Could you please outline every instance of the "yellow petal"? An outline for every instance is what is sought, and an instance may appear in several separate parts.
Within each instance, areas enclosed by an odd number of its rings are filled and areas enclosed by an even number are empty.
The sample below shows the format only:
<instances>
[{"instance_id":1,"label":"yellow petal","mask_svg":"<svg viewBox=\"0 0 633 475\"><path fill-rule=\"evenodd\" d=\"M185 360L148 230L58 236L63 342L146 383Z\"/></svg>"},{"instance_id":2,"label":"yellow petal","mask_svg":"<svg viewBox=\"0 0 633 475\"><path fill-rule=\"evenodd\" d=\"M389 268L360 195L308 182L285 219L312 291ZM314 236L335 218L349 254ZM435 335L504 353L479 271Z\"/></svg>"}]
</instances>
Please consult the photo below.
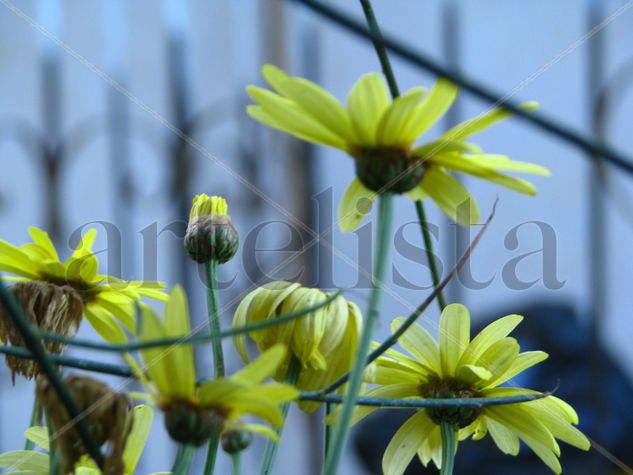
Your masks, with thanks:
<instances>
[{"instance_id":1,"label":"yellow petal","mask_svg":"<svg viewBox=\"0 0 633 475\"><path fill-rule=\"evenodd\" d=\"M504 383L529 368L547 359L548 354L542 351L532 351L520 353L509 368L492 383L495 385L499 385Z\"/></svg>"},{"instance_id":2,"label":"yellow petal","mask_svg":"<svg viewBox=\"0 0 633 475\"><path fill-rule=\"evenodd\" d=\"M375 73L371 73L365 75L358 80L350 92L347 101L349 114L355 131L360 141L359 145L371 146L376 144L376 130L382 115L389 105L389 96L382 75Z\"/></svg>"},{"instance_id":3,"label":"yellow petal","mask_svg":"<svg viewBox=\"0 0 633 475\"><path fill-rule=\"evenodd\" d=\"M430 335L426 329L414 322L398 340L398 343L407 351L424 365L439 374L441 373L441 369L439 351L438 345L434 338ZM391 332L395 333L406 320L404 317L398 317L392 321L391 328Z\"/></svg>"},{"instance_id":4,"label":"yellow petal","mask_svg":"<svg viewBox=\"0 0 633 475\"><path fill-rule=\"evenodd\" d=\"M73 258L78 259L85 256L92 254L92 247L96 238L97 232L94 228L87 231L82 237L77 247L73 253L71 259Z\"/></svg>"},{"instance_id":5,"label":"yellow petal","mask_svg":"<svg viewBox=\"0 0 633 475\"><path fill-rule=\"evenodd\" d=\"M104 340L112 344L120 344L127 343L127 338L124 332L108 312L98 306L93 305L89 305L84 308L84 315L91 325Z\"/></svg>"},{"instance_id":6,"label":"yellow petal","mask_svg":"<svg viewBox=\"0 0 633 475\"><path fill-rule=\"evenodd\" d=\"M198 395L201 405L203 406L212 405L223 406L231 401L235 395L243 391L247 386L245 383L239 380L219 378L217 379L203 382L200 386Z\"/></svg>"},{"instance_id":7,"label":"yellow petal","mask_svg":"<svg viewBox=\"0 0 633 475\"><path fill-rule=\"evenodd\" d=\"M246 89L255 102L260 105L264 114L251 107L246 110L255 119L268 125L282 130L299 138L345 150L346 146L345 141L324 126L293 102L265 89L254 86L250 86Z\"/></svg>"},{"instance_id":8,"label":"yellow petal","mask_svg":"<svg viewBox=\"0 0 633 475\"><path fill-rule=\"evenodd\" d=\"M44 475L49 473L49 456L47 455L30 450L19 450L4 453L0 455L0 468L9 468L13 470L19 469L27 472L30 474Z\"/></svg>"},{"instance_id":9,"label":"yellow petal","mask_svg":"<svg viewBox=\"0 0 633 475\"><path fill-rule=\"evenodd\" d=\"M523 179L509 176L499 173L491 173L484 175L478 176L478 178L491 182L517 192L530 196L534 196L537 194L536 187L531 183Z\"/></svg>"},{"instance_id":10,"label":"yellow petal","mask_svg":"<svg viewBox=\"0 0 633 475\"><path fill-rule=\"evenodd\" d=\"M424 189L421 183L420 184L411 190L403 194L409 199L413 201L422 201L428 198L429 196Z\"/></svg>"},{"instance_id":11,"label":"yellow petal","mask_svg":"<svg viewBox=\"0 0 633 475\"><path fill-rule=\"evenodd\" d=\"M463 142L445 141L436 140L415 148L411 152L411 156L420 158L424 160L441 155L447 155L451 156L455 154L455 152L460 153L468 152L477 153L481 153L481 149L476 145Z\"/></svg>"},{"instance_id":12,"label":"yellow petal","mask_svg":"<svg viewBox=\"0 0 633 475\"><path fill-rule=\"evenodd\" d=\"M37 267L23 251L7 242L3 240L0 240L0 268L5 271L13 273L27 278L36 279L38 278Z\"/></svg>"},{"instance_id":13,"label":"yellow petal","mask_svg":"<svg viewBox=\"0 0 633 475\"><path fill-rule=\"evenodd\" d=\"M439 349L442 372L443 376L447 377L454 376L458 362L469 343L470 337L470 315L468 310L464 305L458 304L449 304L443 311L440 318L439 333Z\"/></svg>"},{"instance_id":14,"label":"yellow petal","mask_svg":"<svg viewBox=\"0 0 633 475\"><path fill-rule=\"evenodd\" d=\"M557 474L561 473L561 466L556 456L561 452L553 437L544 425L527 414L520 408L516 406L508 405L501 407L494 407L490 406L485 409L486 415L503 425L514 433L527 444L544 463Z\"/></svg>"},{"instance_id":15,"label":"yellow petal","mask_svg":"<svg viewBox=\"0 0 633 475\"><path fill-rule=\"evenodd\" d=\"M383 114L376 130L376 143L380 146L391 146L408 144L413 141L404 136L405 129L411 120L416 107L426 92L421 88L413 88L401 96L396 98Z\"/></svg>"},{"instance_id":16,"label":"yellow petal","mask_svg":"<svg viewBox=\"0 0 633 475\"><path fill-rule=\"evenodd\" d=\"M446 112L451 106L458 95L459 89L456 85L441 77L436 83L422 103L418 106L413 114L411 119L403 133L408 142L412 142L435 124Z\"/></svg>"},{"instance_id":17,"label":"yellow petal","mask_svg":"<svg viewBox=\"0 0 633 475\"><path fill-rule=\"evenodd\" d=\"M523 320L523 316L512 314L496 320L488 325L472 340L461 359L459 365L468 364L474 364L490 346L499 340L505 337L514 330L519 323Z\"/></svg>"},{"instance_id":18,"label":"yellow petal","mask_svg":"<svg viewBox=\"0 0 633 475\"><path fill-rule=\"evenodd\" d=\"M299 106L325 127L348 143L354 143L356 140L356 136L346 109L341 105L339 101L328 92L322 88L311 82L302 78L292 78L284 82L281 90L284 95L295 102Z\"/></svg>"},{"instance_id":19,"label":"yellow petal","mask_svg":"<svg viewBox=\"0 0 633 475\"><path fill-rule=\"evenodd\" d=\"M162 396L167 397L171 396L171 376L168 371L169 367L168 361L172 355L163 348L159 347L140 350L141 355L145 364L145 368L150 378L155 384ZM157 339L161 339L166 337L163 325L154 311L146 305L141 305L139 324L137 330L137 340L141 342Z\"/></svg>"},{"instance_id":20,"label":"yellow petal","mask_svg":"<svg viewBox=\"0 0 633 475\"><path fill-rule=\"evenodd\" d=\"M421 384L421 377L419 373L406 369L398 369L386 367L377 364L371 373L371 380L366 381L375 384L385 385L400 384Z\"/></svg>"},{"instance_id":21,"label":"yellow petal","mask_svg":"<svg viewBox=\"0 0 633 475\"><path fill-rule=\"evenodd\" d=\"M288 384L281 384L273 383L271 384L260 385L244 389L244 393L253 394L263 398L265 398L274 403L281 403L291 401L297 399L300 393L295 387Z\"/></svg>"},{"instance_id":22,"label":"yellow petal","mask_svg":"<svg viewBox=\"0 0 633 475\"><path fill-rule=\"evenodd\" d=\"M482 366L478 366L471 364L458 366L456 376L460 381L464 381L470 384L472 384L490 379L493 375L490 371Z\"/></svg>"},{"instance_id":23,"label":"yellow petal","mask_svg":"<svg viewBox=\"0 0 633 475\"><path fill-rule=\"evenodd\" d=\"M363 185L358 178L355 178L347 188L339 205L338 214L338 224L342 232L352 232L358 227L365 216L371 209L372 203L376 197L376 193L370 190Z\"/></svg>"},{"instance_id":24,"label":"yellow petal","mask_svg":"<svg viewBox=\"0 0 633 475\"><path fill-rule=\"evenodd\" d=\"M170 355L166 360L166 371L170 378L171 392L172 396L187 399L192 397L195 391L195 368L193 350L190 344L177 344L161 349ZM165 334L168 338L190 336L189 312L185 293L181 286L175 286L170 294L170 298L165 307Z\"/></svg>"},{"instance_id":25,"label":"yellow petal","mask_svg":"<svg viewBox=\"0 0 633 475\"><path fill-rule=\"evenodd\" d=\"M441 136L439 140L461 141L472 135L480 132L498 122L511 116L512 112L499 108L484 113L463 123L459 124L448 131ZM526 111L531 111L538 108L537 102L527 102L520 105L520 108Z\"/></svg>"},{"instance_id":26,"label":"yellow petal","mask_svg":"<svg viewBox=\"0 0 633 475\"><path fill-rule=\"evenodd\" d=\"M27 429L24 434L27 439L43 449L49 452L49 439L48 428L43 426L35 426Z\"/></svg>"},{"instance_id":27,"label":"yellow petal","mask_svg":"<svg viewBox=\"0 0 633 475\"><path fill-rule=\"evenodd\" d=\"M267 64L262 67L262 75L266 80L277 92L282 93L281 89L283 84L291 77L281 69L271 64Z\"/></svg>"},{"instance_id":28,"label":"yellow petal","mask_svg":"<svg viewBox=\"0 0 633 475\"><path fill-rule=\"evenodd\" d=\"M287 350L284 344L277 344L266 351L259 357L232 376L231 379L238 380L251 385L258 384L273 375L287 355Z\"/></svg>"},{"instance_id":29,"label":"yellow petal","mask_svg":"<svg viewBox=\"0 0 633 475\"><path fill-rule=\"evenodd\" d=\"M519 439L515 433L502 424L489 417L484 417L487 428L497 446L503 453L511 455L518 455L520 448Z\"/></svg>"},{"instance_id":30,"label":"yellow petal","mask_svg":"<svg viewBox=\"0 0 633 475\"><path fill-rule=\"evenodd\" d=\"M400 427L391 440L385 451L382 462L383 473L386 475L402 475L417 452L421 447L430 431L434 428L435 424L429 419L422 410L410 418Z\"/></svg>"},{"instance_id":31,"label":"yellow petal","mask_svg":"<svg viewBox=\"0 0 633 475\"><path fill-rule=\"evenodd\" d=\"M48 234L44 231L36 227L29 227L29 233L35 244L36 244L47 254L48 258L56 261L60 261L56 250Z\"/></svg>"},{"instance_id":32,"label":"yellow petal","mask_svg":"<svg viewBox=\"0 0 633 475\"><path fill-rule=\"evenodd\" d=\"M492 375L488 384L495 385L498 378L504 374L512 365L516 360L520 350L518 342L513 338L507 337L493 343L481 356L476 363L479 366L485 367Z\"/></svg>"},{"instance_id":33,"label":"yellow petal","mask_svg":"<svg viewBox=\"0 0 633 475\"><path fill-rule=\"evenodd\" d=\"M147 441L152 425L154 414L153 410L150 406L142 405L132 408L132 426L124 449L123 458L126 473L131 474L133 473Z\"/></svg>"},{"instance_id":34,"label":"yellow petal","mask_svg":"<svg viewBox=\"0 0 633 475\"><path fill-rule=\"evenodd\" d=\"M237 392L230 400L225 402L225 405L229 407L231 412L230 415L231 419L240 417L243 415L249 414L263 419L271 423L273 426L278 427L283 424L283 416L278 406L264 398L251 393Z\"/></svg>"},{"instance_id":35,"label":"yellow petal","mask_svg":"<svg viewBox=\"0 0 633 475\"><path fill-rule=\"evenodd\" d=\"M479 223L479 211L475 200L461 183L452 176L436 167L431 167L426 170L422 184L424 190L433 200L441 210L445 213L453 220L462 225L470 225Z\"/></svg>"},{"instance_id":36,"label":"yellow petal","mask_svg":"<svg viewBox=\"0 0 633 475\"><path fill-rule=\"evenodd\" d=\"M531 414L536 419L545 425L554 437L568 444L584 450L590 450L591 444L585 435L557 414L544 405L524 404L523 406L527 412Z\"/></svg>"}]
</instances>

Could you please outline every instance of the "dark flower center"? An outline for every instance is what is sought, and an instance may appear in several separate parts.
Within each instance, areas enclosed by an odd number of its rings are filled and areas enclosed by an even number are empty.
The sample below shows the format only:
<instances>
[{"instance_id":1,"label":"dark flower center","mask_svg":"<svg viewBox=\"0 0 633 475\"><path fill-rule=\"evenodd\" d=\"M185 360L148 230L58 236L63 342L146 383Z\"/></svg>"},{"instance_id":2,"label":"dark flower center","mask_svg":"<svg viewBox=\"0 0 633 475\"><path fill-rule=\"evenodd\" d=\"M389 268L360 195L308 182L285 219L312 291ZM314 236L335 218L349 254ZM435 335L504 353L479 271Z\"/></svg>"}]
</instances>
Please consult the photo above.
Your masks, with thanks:
<instances>
[{"instance_id":1,"label":"dark flower center","mask_svg":"<svg viewBox=\"0 0 633 475\"><path fill-rule=\"evenodd\" d=\"M463 381L453 378L442 378L436 377L431 379L421 386L421 396L425 398L434 399L464 399L480 397L480 394L469 384ZM425 409L426 413L436 424L447 423L460 428L463 428L471 424L480 414L482 408L476 407L468 407L448 406L446 407L431 407Z\"/></svg>"},{"instance_id":2,"label":"dark flower center","mask_svg":"<svg viewBox=\"0 0 633 475\"><path fill-rule=\"evenodd\" d=\"M411 190L420 184L424 174L423 160L411 157L406 149L393 147L389 148L367 148L351 150L350 154L355 158L356 174L365 187L378 193L390 192L400 194Z\"/></svg>"},{"instance_id":3,"label":"dark flower center","mask_svg":"<svg viewBox=\"0 0 633 475\"><path fill-rule=\"evenodd\" d=\"M201 407L189 401L173 401L164 407L165 417L165 426L172 439L178 442L192 445L199 446L209 439L212 433L216 431L221 431L224 425L225 415L219 408Z\"/></svg>"}]
</instances>

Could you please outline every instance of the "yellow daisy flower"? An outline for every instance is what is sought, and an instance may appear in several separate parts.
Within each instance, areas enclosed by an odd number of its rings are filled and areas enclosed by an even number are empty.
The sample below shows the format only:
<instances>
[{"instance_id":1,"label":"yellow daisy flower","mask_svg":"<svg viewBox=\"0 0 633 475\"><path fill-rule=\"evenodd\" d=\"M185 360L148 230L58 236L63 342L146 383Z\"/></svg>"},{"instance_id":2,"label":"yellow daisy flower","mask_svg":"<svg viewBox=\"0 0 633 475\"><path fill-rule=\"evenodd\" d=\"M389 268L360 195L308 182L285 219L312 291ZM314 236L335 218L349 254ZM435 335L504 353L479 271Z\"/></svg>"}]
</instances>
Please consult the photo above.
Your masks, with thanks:
<instances>
[{"instance_id":1,"label":"yellow daisy flower","mask_svg":"<svg viewBox=\"0 0 633 475\"><path fill-rule=\"evenodd\" d=\"M291 357L297 358L301 365L296 386L303 390L321 390L350 370L354 360L362 322L361 312L356 305L339 296L329 304L302 318L265 329L252 332L248 335L256 342L259 351L263 352L275 345L282 343L290 349L289 354L274 376L276 380L283 381L288 371ZM283 281L272 282L249 293L240 303L234 315L233 326L241 326L274 319L279 315L286 314L317 305L325 300L331 295L318 289L303 287L299 284ZM246 335L241 334L234 336L234 345L245 362L249 361L246 345ZM303 410L311 412L317 409L320 403L302 401L298 404Z\"/></svg>"},{"instance_id":2,"label":"yellow daisy flower","mask_svg":"<svg viewBox=\"0 0 633 475\"><path fill-rule=\"evenodd\" d=\"M541 351L520 352L518 341L507 336L524 318L518 315L508 315L490 324L470 341L470 316L467 308L459 304L451 304L442 311L439 328L439 343L421 326L414 324L397 341L410 355L391 349L378 359L367 381L380 385L364 394L373 397L400 398L445 398L500 397L539 393L525 388L499 387L532 366L546 359L548 355ZM489 433L500 450L506 454L518 455L520 439L555 473L562 473L559 461L560 450L557 439L584 450L589 450L590 442L574 425L578 423L578 416L572 407L554 395L524 403L466 408L461 407L427 408L418 411L400 427L390 442L383 457L383 472L388 475L401 475L416 454L425 466L432 460L438 468L441 464L441 442L440 423L447 423L456 428L458 441L472 436L473 440L479 440ZM378 408L364 407L356 410L353 421L357 423ZM405 320L397 317L390 327L394 333Z\"/></svg>"},{"instance_id":3,"label":"yellow daisy flower","mask_svg":"<svg viewBox=\"0 0 633 475\"><path fill-rule=\"evenodd\" d=\"M464 225L478 223L479 213L475 201L461 183L452 176L453 171L465 173L528 195L536 194L534 186L527 181L506 175L506 171L549 175L548 170L537 165L514 161L503 155L487 154L475 145L464 141L510 115L506 110L495 109L456 126L429 143L415 147L414 142L437 122L452 105L458 94L458 87L446 80L440 79L429 92L419 86L391 101L381 74L371 73L362 76L349 93L346 107L324 89L303 78L291 77L275 66L265 65L262 69L263 76L275 92L251 85L247 90L257 105L248 105L248 113L259 122L307 141L343 150L354 158L357 176L349 186L339 207L339 225L344 232L352 231L359 225L377 194L386 192L403 193L412 200L430 198L452 219ZM522 106L527 109L535 109L536 103L527 103ZM467 210L460 207L467 200Z\"/></svg>"},{"instance_id":4,"label":"yellow daisy flower","mask_svg":"<svg viewBox=\"0 0 633 475\"><path fill-rule=\"evenodd\" d=\"M0 272L10 273L18 277L2 277L8 281L16 282L11 289L27 316L40 330L58 333L74 337L84 316L101 336L107 340L112 335L124 335L117 320L130 332L135 332L135 312L134 305L143 296L164 301L167 297L162 290L163 284L155 282L128 282L98 273L98 261L91 249L96 237L96 230L92 229L85 234L70 258L62 262L47 233L35 227L30 227L29 232L33 242L20 246L15 246L0 239ZM0 314L0 339L19 345L21 340ZM58 343L46 343L47 350L60 353L65 346ZM32 366L19 371L29 377L38 372Z\"/></svg>"},{"instance_id":5,"label":"yellow daisy flower","mask_svg":"<svg viewBox=\"0 0 633 475\"><path fill-rule=\"evenodd\" d=\"M267 426L260 424L245 423L239 420L244 416L252 415L262 419L277 427L282 424L283 418L279 404L298 398L299 393L294 387L278 383L260 384L277 371L287 352L284 345L275 345L246 367L229 377L206 381L197 386L193 350L189 343L170 347L144 349L140 351L150 382L142 373L138 374L156 403L165 413L165 425L172 438L179 442L200 446L215 431L244 431L256 433L277 440L277 434ZM189 311L183 288L176 286L172 291L166 305L164 321L160 320L154 311L143 305L140 318L138 340L143 341L186 336L190 335Z\"/></svg>"},{"instance_id":6,"label":"yellow daisy flower","mask_svg":"<svg viewBox=\"0 0 633 475\"><path fill-rule=\"evenodd\" d=\"M131 427L123 455L125 469L124 474L129 475L133 474L144 448L149 435L153 419L153 409L145 405L138 405L128 414L128 423ZM32 475L48 475L50 460L49 454L34 450L20 450L5 453L0 455L0 468L10 469L12 473L28 473ZM48 428L40 426L35 426L28 429L25 433L25 437L46 452L50 451ZM98 475L102 473L88 456L83 456L75 466L74 475ZM160 475L168 472L160 472L153 475Z\"/></svg>"}]
</instances>

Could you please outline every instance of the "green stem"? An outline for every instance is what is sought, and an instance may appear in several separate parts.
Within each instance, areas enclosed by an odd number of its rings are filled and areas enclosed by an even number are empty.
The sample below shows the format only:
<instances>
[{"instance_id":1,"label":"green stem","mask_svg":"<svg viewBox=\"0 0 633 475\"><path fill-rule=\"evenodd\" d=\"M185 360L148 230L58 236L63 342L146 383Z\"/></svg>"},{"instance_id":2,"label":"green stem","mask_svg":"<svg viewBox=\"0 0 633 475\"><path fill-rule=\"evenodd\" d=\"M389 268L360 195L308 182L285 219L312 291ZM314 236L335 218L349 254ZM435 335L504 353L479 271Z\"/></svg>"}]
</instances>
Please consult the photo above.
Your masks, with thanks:
<instances>
[{"instance_id":1,"label":"green stem","mask_svg":"<svg viewBox=\"0 0 633 475\"><path fill-rule=\"evenodd\" d=\"M194 450L193 446L186 444L182 444L179 448L176 459L173 466L172 471L173 475L188 475L193 459Z\"/></svg>"},{"instance_id":2,"label":"green stem","mask_svg":"<svg viewBox=\"0 0 633 475\"><path fill-rule=\"evenodd\" d=\"M275 461L278 448L278 444L272 440L268 440L264 455L261 471L261 475L269 475L271 472ZM286 374L285 381L287 384L294 385L297 383L301 369L301 363L294 355L290 360L288 370ZM284 424L290 407L290 402L286 402L281 407L284 422ZM283 430L283 424L280 428L276 429L276 433L280 437Z\"/></svg>"},{"instance_id":3,"label":"green stem","mask_svg":"<svg viewBox=\"0 0 633 475\"><path fill-rule=\"evenodd\" d=\"M456 430L454 425L447 423L442 423L441 426L442 454L442 458L440 475L452 475L454 466L456 451Z\"/></svg>"},{"instance_id":4,"label":"green stem","mask_svg":"<svg viewBox=\"0 0 633 475\"><path fill-rule=\"evenodd\" d=\"M233 472L233 475L240 475L241 473L241 451L239 451L231 455Z\"/></svg>"},{"instance_id":5,"label":"green stem","mask_svg":"<svg viewBox=\"0 0 633 475\"><path fill-rule=\"evenodd\" d=\"M31 416L29 426L29 428L40 424L42 413L42 407L38 402L35 396L33 403ZM24 450L32 450L35 444L30 440L26 439Z\"/></svg>"},{"instance_id":6,"label":"green stem","mask_svg":"<svg viewBox=\"0 0 633 475\"><path fill-rule=\"evenodd\" d=\"M435 259L431 234L428 225L423 203L421 200L416 200L415 205L420 225L425 246L425 250L432 278L434 288L437 289L440 283L440 278ZM440 289L437 294L437 300L441 312L445 308L446 304L444 296Z\"/></svg>"},{"instance_id":7,"label":"green stem","mask_svg":"<svg viewBox=\"0 0 633 475\"><path fill-rule=\"evenodd\" d=\"M214 366L214 377L223 377L225 372L224 365L224 358L222 348L222 343L219 337L220 331L220 322L218 312L217 279L217 261L212 260L205 265L207 288L207 296L208 314L210 333L212 338L211 342L213 350Z\"/></svg>"},{"instance_id":8,"label":"green stem","mask_svg":"<svg viewBox=\"0 0 633 475\"><path fill-rule=\"evenodd\" d=\"M324 441L324 452L327 457L328 450L331 444L332 434L332 428L333 428L332 424L325 424ZM333 402L326 402L325 406L326 416L326 421L330 414L334 411L335 405Z\"/></svg>"},{"instance_id":9,"label":"green stem","mask_svg":"<svg viewBox=\"0 0 633 475\"><path fill-rule=\"evenodd\" d=\"M213 474L220 440L221 431L222 430L218 429L213 431L210 437L208 447L204 470L204 475L209 475Z\"/></svg>"},{"instance_id":10,"label":"green stem","mask_svg":"<svg viewBox=\"0 0 633 475\"><path fill-rule=\"evenodd\" d=\"M336 473L353 413L355 404L362 382L362 377L372 338L375 324L378 317L383 284L386 271L390 240L392 215L392 196L389 192L379 196L380 204L377 229L378 233L375 268L370 294L368 310L359 341L354 366L350 374L350 378L343 405L340 419L335 427L331 443L330 450L327 454L324 473L328 475L332 475Z\"/></svg>"},{"instance_id":11,"label":"green stem","mask_svg":"<svg viewBox=\"0 0 633 475\"><path fill-rule=\"evenodd\" d=\"M222 341L219 335L221 331L218 310L217 281L217 261L213 260L205 264L207 287L207 298L209 325L212 338L211 342L213 351L214 365L214 374L215 378L223 377L225 373L223 352L222 347ZM204 474L209 475L213 473L219 445L220 435L220 430L213 432L209 440L207 454L207 458L205 463Z\"/></svg>"}]
</instances>

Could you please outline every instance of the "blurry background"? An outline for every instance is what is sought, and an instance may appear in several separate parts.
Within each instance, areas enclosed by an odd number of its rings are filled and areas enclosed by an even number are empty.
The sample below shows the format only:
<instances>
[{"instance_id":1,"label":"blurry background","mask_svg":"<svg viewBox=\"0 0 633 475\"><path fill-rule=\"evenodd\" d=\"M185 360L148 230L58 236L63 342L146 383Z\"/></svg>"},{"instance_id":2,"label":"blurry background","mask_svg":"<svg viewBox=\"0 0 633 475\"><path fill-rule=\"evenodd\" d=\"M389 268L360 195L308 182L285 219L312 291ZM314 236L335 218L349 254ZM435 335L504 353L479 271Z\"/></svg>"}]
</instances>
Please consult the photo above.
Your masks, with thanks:
<instances>
[{"instance_id":1,"label":"blurry background","mask_svg":"<svg viewBox=\"0 0 633 475\"><path fill-rule=\"evenodd\" d=\"M267 61L320 83L342 100L360 74L380 69L371 45L321 18L303 6L280 0L135 0L0 0L0 238L16 244L26 242L28 225L37 225L49 231L64 255L88 227L97 227L102 270L130 279L158 279L187 286L195 324L207 321L200 270L187 260L181 242L191 199L195 193L224 194L242 241L240 255L222 269L223 323L230 326L233 309L244 291L273 279L294 278L313 286L350 288L346 296L364 307L368 278L349 262L370 271L374 225L371 219L353 234L342 235L335 226L336 207L353 174L353 162L340 152L307 146L253 122L245 115L246 84L261 83L260 66ZM633 215L631 178L617 169L598 167L584 152L517 119L498 125L475 140L487 150L550 167L553 177L534 179L540 194L531 199L469 178L464 180L486 215L498 195L500 200L495 220L460 279L449 290L450 300L466 303L478 323L510 313L526 314L520 339L522 346L543 349L553 356L524 383L545 391L561 384L558 393L581 410L581 427L596 444L589 455L562 447L568 473L632 473L631 435L632 321L633 295L631 281ZM587 134L597 134L620 151L633 149L633 1L574 1L428 0L423 2L375 0L376 13L384 32L421 52L455 67L503 93L513 92L515 99L538 100L545 114ZM377 337L385 338L392 317L407 313L429 293L430 280L412 204L398 198L392 267ZM319 473L321 460L321 413L309 417L293 409L280 450L276 473ZM0 452L21 448L32 405L32 383L20 379L11 387L6 367L0 368ZM405 413L370 418L350 444L343 474L376 473L382 450ZM486 473L548 473L529 456L520 462L487 449L492 444L467 442L461 445L459 473L478 473L474 467L484 460ZM457 230L430 204L426 210L437 234L437 254L445 273L470 240L467 230ZM170 469L175 451L157 414L153 433L138 473ZM429 133L432 137L452 123L481 113L490 106L464 92L449 118ZM434 83L435 77L392 56L401 89ZM259 441L247 452L244 473L255 473L263 444ZM363 17L357 1L329 2L359 19ZM210 375L210 351L199 346L198 372ZM434 305L420 322L436 333L437 311ZM229 341L224 342L232 370L241 365ZM292 263L273 272L275 265L291 257ZM218 474L228 471L228 461L223 456ZM95 336L87 324L80 334Z\"/></svg>"}]
</instances>

